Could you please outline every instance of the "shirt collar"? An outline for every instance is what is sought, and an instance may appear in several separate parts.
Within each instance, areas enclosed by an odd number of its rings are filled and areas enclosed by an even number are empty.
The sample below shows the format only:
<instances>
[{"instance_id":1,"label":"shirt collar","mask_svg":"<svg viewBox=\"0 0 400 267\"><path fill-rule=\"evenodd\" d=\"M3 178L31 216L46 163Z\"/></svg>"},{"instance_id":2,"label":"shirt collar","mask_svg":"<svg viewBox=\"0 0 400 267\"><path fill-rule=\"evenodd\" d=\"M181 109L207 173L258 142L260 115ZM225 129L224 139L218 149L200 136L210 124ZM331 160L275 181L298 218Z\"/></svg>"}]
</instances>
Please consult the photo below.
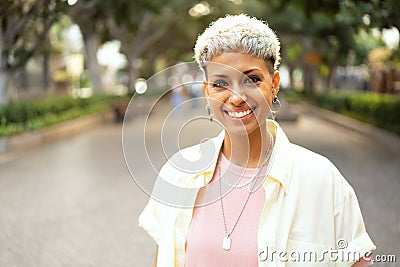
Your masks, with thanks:
<instances>
[{"instance_id":1,"label":"shirt collar","mask_svg":"<svg viewBox=\"0 0 400 267\"><path fill-rule=\"evenodd\" d=\"M276 121L271 120L267 120L266 127L272 134L275 138L275 141L271 156L272 162L271 160L272 165L268 176L273 179L279 182L282 186L286 194L288 189L290 181L292 168L292 159L290 149L291 144L286 135L282 129ZM213 173L216 167L216 164L218 160L218 156L221 149L225 134L224 130L215 137L210 140L214 145L217 149L215 150L215 154L212 162L203 173ZM209 183L213 175L209 175L208 179L204 182Z\"/></svg>"},{"instance_id":2,"label":"shirt collar","mask_svg":"<svg viewBox=\"0 0 400 267\"><path fill-rule=\"evenodd\" d=\"M269 175L269 177L278 181L283 187L286 194L289 187L290 181L292 174L292 169L293 161L291 149L291 144L289 140L284 132L277 122L268 119L267 123L267 127L272 133L275 137L275 142L274 147L272 153L272 166Z\"/></svg>"}]
</instances>

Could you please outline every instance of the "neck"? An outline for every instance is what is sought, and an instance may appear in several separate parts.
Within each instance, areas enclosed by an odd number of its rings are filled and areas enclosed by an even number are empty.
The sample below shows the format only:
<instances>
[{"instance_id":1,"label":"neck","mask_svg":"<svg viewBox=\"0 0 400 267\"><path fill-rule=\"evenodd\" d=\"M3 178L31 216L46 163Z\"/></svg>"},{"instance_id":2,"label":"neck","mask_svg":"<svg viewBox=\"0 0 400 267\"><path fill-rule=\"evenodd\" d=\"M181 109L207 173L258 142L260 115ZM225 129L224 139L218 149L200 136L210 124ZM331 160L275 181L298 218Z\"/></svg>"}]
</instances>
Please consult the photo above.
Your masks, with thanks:
<instances>
[{"instance_id":1,"label":"neck","mask_svg":"<svg viewBox=\"0 0 400 267\"><path fill-rule=\"evenodd\" d=\"M224 143L223 144L222 151L227 158L232 162L242 167L255 168L262 164L266 156L266 153L270 144L270 136L267 131L264 124L262 126L251 133L247 135L237 135L225 133Z\"/></svg>"}]
</instances>

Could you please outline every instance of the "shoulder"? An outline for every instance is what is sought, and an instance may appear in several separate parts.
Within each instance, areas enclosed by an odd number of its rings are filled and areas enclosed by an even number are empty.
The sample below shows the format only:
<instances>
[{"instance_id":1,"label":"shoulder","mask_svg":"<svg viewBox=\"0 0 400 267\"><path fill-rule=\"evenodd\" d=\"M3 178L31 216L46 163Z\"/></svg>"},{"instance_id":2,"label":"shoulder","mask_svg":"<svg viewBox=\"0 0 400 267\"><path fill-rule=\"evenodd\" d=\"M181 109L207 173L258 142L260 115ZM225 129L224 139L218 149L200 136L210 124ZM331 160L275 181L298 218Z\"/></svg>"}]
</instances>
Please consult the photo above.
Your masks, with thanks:
<instances>
[{"instance_id":1,"label":"shoulder","mask_svg":"<svg viewBox=\"0 0 400 267\"><path fill-rule=\"evenodd\" d=\"M293 153L297 156L297 158L294 158L301 161L309 160L316 161L319 163L328 164L329 160L324 156L308 149L299 145L291 143L291 147L290 145L291 151Z\"/></svg>"},{"instance_id":2,"label":"shoulder","mask_svg":"<svg viewBox=\"0 0 400 267\"><path fill-rule=\"evenodd\" d=\"M351 206L357 206L358 204L353 187L349 183L334 164L326 157L304 148L297 145L292 145L291 150L293 157L292 171L291 180L288 192L288 200L292 200L296 203L298 210L300 210L305 214L312 216L317 209L319 218L331 218L336 214L341 214L345 208L346 203L351 203Z\"/></svg>"},{"instance_id":3,"label":"shoulder","mask_svg":"<svg viewBox=\"0 0 400 267\"><path fill-rule=\"evenodd\" d=\"M337 169L333 163L326 157L310 150L295 144L291 144L290 149L292 154L293 166L293 170L297 173L305 174L308 176L324 176L333 172Z\"/></svg>"},{"instance_id":4,"label":"shoulder","mask_svg":"<svg viewBox=\"0 0 400 267\"><path fill-rule=\"evenodd\" d=\"M334 195L351 193L354 190L338 169L328 158L303 147L291 143L291 152L293 156L292 178L291 182L295 185L307 188Z\"/></svg>"},{"instance_id":5,"label":"shoulder","mask_svg":"<svg viewBox=\"0 0 400 267\"><path fill-rule=\"evenodd\" d=\"M175 184L179 184L183 177L195 176L202 173L209 171L215 163L217 159L218 155L222 142L221 134L216 137L205 140L197 144L181 149L171 156L162 167L159 173L160 177L169 182Z\"/></svg>"}]
</instances>

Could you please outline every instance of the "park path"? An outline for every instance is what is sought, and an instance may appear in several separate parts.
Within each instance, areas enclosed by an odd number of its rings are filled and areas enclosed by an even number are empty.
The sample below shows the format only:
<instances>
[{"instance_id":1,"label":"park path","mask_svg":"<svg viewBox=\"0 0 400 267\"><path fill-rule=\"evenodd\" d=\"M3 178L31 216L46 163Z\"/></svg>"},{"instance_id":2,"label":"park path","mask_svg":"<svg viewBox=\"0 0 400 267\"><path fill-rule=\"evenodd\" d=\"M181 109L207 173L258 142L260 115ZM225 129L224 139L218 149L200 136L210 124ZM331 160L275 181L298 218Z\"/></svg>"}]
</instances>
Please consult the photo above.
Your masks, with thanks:
<instances>
[{"instance_id":1,"label":"park path","mask_svg":"<svg viewBox=\"0 0 400 267\"><path fill-rule=\"evenodd\" d=\"M147 195L141 191L130 176L124 161L121 145L121 124L109 124L91 130L84 133L3 159L0 163L0 266L9 267L23 267L36 266L47 267L69 266L73 267L94 266L98 267L121 266L149 266L154 256L154 243L137 225L137 217L147 201ZM318 118L302 114L297 122L285 122L281 124L292 141L329 157L338 167L356 190L368 231L378 247L377 254L395 254L400 257L400 193L400 153L397 146L389 146L380 140L374 140ZM209 132L198 124L195 129L187 130L186 136L196 139ZM140 126L144 118L139 116L126 127L134 129ZM149 145L157 144L158 136L149 131ZM130 145L133 147L141 142L133 133ZM380 266L396 266L386 262ZM144 155L138 155L138 160L144 160ZM146 173L146 169L137 169L141 173ZM215 128L208 131L215 133ZM155 160L162 161L161 157Z\"/></svg>"}]
</instances>

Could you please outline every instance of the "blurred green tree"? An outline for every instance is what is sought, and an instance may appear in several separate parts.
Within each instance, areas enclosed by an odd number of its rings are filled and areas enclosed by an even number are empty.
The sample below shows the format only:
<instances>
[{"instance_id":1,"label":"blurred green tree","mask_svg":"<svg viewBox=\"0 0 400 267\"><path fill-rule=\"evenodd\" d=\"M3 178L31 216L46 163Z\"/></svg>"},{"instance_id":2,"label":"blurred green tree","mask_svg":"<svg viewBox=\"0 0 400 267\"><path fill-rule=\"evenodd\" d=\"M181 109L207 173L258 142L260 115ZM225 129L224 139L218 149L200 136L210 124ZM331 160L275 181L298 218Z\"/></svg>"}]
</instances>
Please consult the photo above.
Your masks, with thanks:
<instances>
[{"instance_id":1,"label":"blurred green tree","mask_svg":"<svg viewBox=\"0 0 400 267\"><path fill-rule=\"evenodd\" d=\"M97 93L103 90L102 81L102 69L97 60L97 53L98 49L104 40L102 39L105 35L107 31L105 18L107 17L109 4L114 1L104 0L106 1L96 0L80 0L67 9L67 13L71 18L80 28L83 38L84 43L86 60L84 61L87 68L90 81L93 89L93 93Z\"/></svg>"},{"instance_id":2,"label":"blurred green tree","mask_svg":"<svg viewBox=\"0 0 400 267\"><path fill-rule=\"evenodd\" d=\"M282 60L291 67L295 61L302 68L303 72L303 86L305 90L313 90L315 76L319 69L318 66L324 66L324 75L327 80L327 88L332 80L335 67L345 59L349 50L355 45L352 36L357 22L350 16L341 17L342 11L340 1L334 0L324 0L320 1L314 0L286 0L282 1L270 1L263 16L270 18L268 20L282 37L282 40L290 40L290 43L282 43L283 50L289 52L289 57ZM293 57L294 54L300 58Z\"/></svg>"},{"instance_id":3,"label":"blurred green tree","mask_svg":"<svg viewBox=\"0 0 400 267\"><path fill-rule=\"evenodd\" d=\"M375 0L371 1L365 0L341 0L343 11L347 11L347 15L358 19L360 24L363 22L363 16L367 14L368 20L367 27L375 27L381 29L395 27L400 30L400 1L396 0Z\"/></svg>"},{"instance_id":4,"label":"blurred green tree","mask_svg":"<svg viewBox=\"0 0 400 267\"><path fill-rule=\"evenodd\" d=\"M31 57L37 53L39 49L47 40L46 36L53 22L56 21L62 10L64 4L56 0L40 0L34 1L12 0L3 0L0 4L0 105L4 105L10 101L11 92L9 92L9 83L16 71L25 65Z\"/></svg>"},{"instance_id":5,"label":"blurred green tree","mask_svg":"<svg viewBox=\"0 0 400 267\"><path fill-rule=\"evenodd\" d=\"M174 0L170 1L154 0L136 0L134 1L122 0L105 1L101 0L80 0L69 9L68 13L79 26L81 30L84 40L87 59L87 66L90 78L95 92L102 90L101 79L101 69L97 62L96 55L99 46L105 41L113 39L118 39L121 43L121 52L127 57L127 65L126 70L129 76L128 87L133 88L134 83L139 74L139 68L143 65L142 58L146 57L154 60L157 56L156 51L152 49L164 38L168 35L173 35L172 26L179 18L183 14L187 14L187 10L196 1Z\"/></svg>"},{"instance_id":6,"label":"blurred green tree","mask_svg":"<svg viewBox=\"0 0 400 267\"><path fill-rule=\"evenodd\" d=\"M169 27L171 14L165 8L169 2L159 1L134 1L116 0L110 8L110 12L107 19L107 25L109 28L109 35L121 42L121 52L127 57L127 64L126 69L128 76L128 87L131 91L135 82L139 75L139 69L142 65L141 56L156 42L166 33Z\"/></svg>"},{"instance_id":7,"label":"blurred green tree","mask_svg":"<svg viewBox=\"0 0 400 267\"><path fill-rule=\"evenodd\" d=\"M271 0L254 4L257 8L249 9L251 13L268 20L277 31L282 40L291 40L288 44L282 43L283 51L287 51L292 54L291 50L294 42L301 44L302 53L298 55L302 60L290 58L287 63L285 56L282 62L292 66L294 60L302 65L304 76L304 90L314 90L314 78L317 70L324 70L328 89L333 86L335 69L338 65L345 64L348 57L349 51L358 49L355 40L357 29L365 27L376 27L380 29L394 26L399 29L400 13L400 1L394 0L372 1L340 0ZM366 25L365 18L370 19L370 24Z\"/></svg>"},{"instance_id":8,"label":"blurred green tree","mask_svg":"<svg viewBox=\"0 0 400 267\"><path fill-rule=\"evenodd\" d=\"M167 9L173 10L172 17L170 17L168 25L168 31L160 37L160 39L147 48L143 56L145 57L144 75L147 76L155 72L160 70L160 67L166 67L183 61L185 62L193 60L193 48L198 35L202 32L209 23L219 17L229 14L236 14L245 13L248 5L256 1L250 0L243 2L240 0L230 0L198 1L193 1L175 0L169 2ZM163 14L161 18L166 18ZM163 23L162 19L160 22Z\"/></svg>"},{"instance_id":9,"label":"blurred green tree","mask_svg":"<svg viewBox=\"0 0 400 267\"><path fill-rule=\"evenodd\" d=\"M361 28L355 36L355 40L356 48L355 60L354 65L368 64L368 56L369 52L378 47L386 47L386 45L382 38L373 34L369 30Z\"/></svg>"}]
</instances>

